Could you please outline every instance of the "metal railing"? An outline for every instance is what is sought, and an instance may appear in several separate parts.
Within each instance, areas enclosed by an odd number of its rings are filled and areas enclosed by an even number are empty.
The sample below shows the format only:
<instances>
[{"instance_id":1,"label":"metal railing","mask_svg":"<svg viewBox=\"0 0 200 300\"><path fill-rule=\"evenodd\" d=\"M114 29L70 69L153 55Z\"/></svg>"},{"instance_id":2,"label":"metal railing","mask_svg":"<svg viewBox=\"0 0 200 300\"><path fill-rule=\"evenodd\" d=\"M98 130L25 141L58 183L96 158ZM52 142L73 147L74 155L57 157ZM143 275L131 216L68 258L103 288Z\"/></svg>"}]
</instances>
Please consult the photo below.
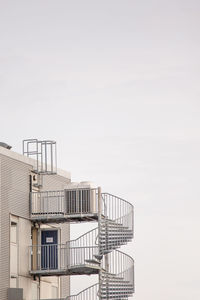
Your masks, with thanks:
<instances>
[{"instance_id":1,"label":"metal railing","mask_svg":"<svg viewBox=\"0 0 200 300\"><path fill-rule=\"evenodd\" d=\"M119 197L113 195L109 193L102 193L103 211L103 215L105 215L108 219L113 220L117 223L129 228L131 230L133 230L133 219L134 209L132 204L125 200Z\"/></svg>"},{"instance_id":2,"label":"metal railing","mask_svg":"<svg viewBox=\"0 0 200 300\"><path fill-rule=\"evenodd\" d=\"M86 260L89 261L93 261L98 257L118 248L132 239L133 235L133 207L130 203L123 199L107 193L101 194L102 200L102 219L98 227L84 234L75 240L70 241L63 245L57 245L56 252L59 254L56 263L58 265L58 269L66 269L77 264L84 264ZM73 190L68 190L41 192L35 192L31 193L31 208L32 216L41 215L47 219L54 215L58 216L68 214L87 214L91 213L91 207L93 212L97 213L98 209L98 193L97 189L71 189ZM51 261L51 257L54 258L53 250L56 245L40 245L31 247L35 263L37 257L37 264L33 263L37 270L42 270L42 259L46 261L46 269L50 269L48 261Z\"/></svg>"},{"instance_id":3,"label":"metal railing","mask_svg":"<svg viewBox=\"0 0 200 300\"><path fill-rule=\"evenodd\" d=\"M96 266L90 258L98 254L98 246L85 246L73 247L68 243L66 244L62 244L40 245L34 245L29 247L30 258L29 267L30 271L34 271L37 273L48 271L52 271L52 274L54 270L62 271L66 271L72 269L70 268L86 265L92 266Z\"/></svg>"},{"instance_id":4,"label":"metal railing","mask_svg":"<svg viewBox=\"0 0 200 300\"><path fill-rule=\"evenodd\" d=\"M98 215L98 189L79 188L77 189L67 189L63 190L51 191L34 192L30 193L30 213L32 218L40 218L42 219L54 217L73 216L77 215L81 216L88 215ZM108 193L102 193L102 215L108 219L113 220L117 223L122 225L128 228L133 231L133 205L123 199Z\"/></svg>"},{"instance_id":5,"label":"metal railing","mask_svg":"<svg viewBox=\"0 0 200 300\"><path fill-rule=\"evenodd\" d=\"M74 247L97 247L99 243L98 242L98 228L95 228L82 235L76 239L72 240L67 242L67 244L69 248Z\"/></svg>"},{"instance_id":6,"label":"metal railing","mask_svg":"<svg viewBox=\"0 0 200 300\"><path fill-rule=\"evenodd\" d=\"M62 216L64 215L69 216L73 215L77 215L98 214L98 208L97 189L87 189L80 188L82 189L66 189L64 190L52 191L34 192L30 193L30 209L31 217L35 218L36 217L48 218L54 216L56 217L60 215Z\"/></svg>"},{"instance_id":7,"label":"metal railing","mask_svg":"<svg viewBox=\"0 0 200 300\"><path fill-rule=\"evenodd\" d=\"M38 215L42 215L47 217L50 215L62 215L66 212L65 211L64 192L65 191L62 190L58 191L54 191L34 192L30 193L30 199L31 215L33 216Z\"/></svg>"},{"instance_id":8,"label":"metal railing","mask_svg":"<svg viewBox=\"0 0 200 300\"><path fill-rule=\"evenodd\" d=\"M95 300L99 299L98 293L99 289L99 284L98 283L91 286L90 287L85 289L78 294L76 295L72 295L65 298L65 300L78 300L76 299L85 300Z\"/></svg>"},{"instance_id":9,"label":"metal railing","mask_svg":"<svg viewBox=\"0 0 200 300\"><path fill-rule=\"evenodd\" d=\"M77 215L81 219L85 215L96 214L99 218L99 226L82 235L77 239L69 241L66 244L30 246L30 253L31 260L30 265L30 270L36 273L44 273L53 274L55 270L59 270L56 274L96 274L100 272L100 279L99 283L92 286L76 295L67 297L66 300L73 300L118 299L127 299L134 291L134 262L131 257L116 249L125 244L133 238L133 207L130 203L123 199L107 193L98 194L98 189L76 189L35 193L31 193L30 201L31 201L31 216L41 216L48 219L54 216L72 216ZM98 214L98 196L101 195L101 214Z\"/></svg>"},{"instance_id":10,"label":"metal railing","mask_svg":"<svg viewBox=\"0 0 200 300\"><path fill-rule=\"evenodd\" d=\"M65 300L85 300L108 299L126 299L133 294L134 290L134 262L132 258L128 255L120 251L116 250L109 254L107 258L108 258L108 262L109 268L107 272L103 272L101 276L101 282L93 285L85 289L79 293L75 295L68 296ZM106 266L105 258L104 256L103 263L103 268L107 267Z\"/></svg>"},{"instance_id":11,"label":"metal railing","mask_svg":"<svg viewBox=\"0 0 200 300\"><path fill-rule=\"evenodd\" d=\"M134 286L134 261L132 257L118 250L115 250L107 254L107 258L104 255L102 265L103 269L106 269L106 273L109 274L114 274L116 277L123 278L124 281L127 281ZM108 264L107 264L106 259L109 259L108 260Z\"/></svg>"},{"instance_id":12,"label":"metal railing","mask_svg":"<svg viewBox=\"0 0 200 300\"><path fill-rule=\"evenodd\" d=\"M55 175L57 171L57 157L56 142L51 140L45 140L41 141L36 139L26 139L28 140L23 140L23 155L24 155L33 159L34 159L35 163L35 167L34 171L39 174L48 175Z\"/></svg>"}]
</instances>

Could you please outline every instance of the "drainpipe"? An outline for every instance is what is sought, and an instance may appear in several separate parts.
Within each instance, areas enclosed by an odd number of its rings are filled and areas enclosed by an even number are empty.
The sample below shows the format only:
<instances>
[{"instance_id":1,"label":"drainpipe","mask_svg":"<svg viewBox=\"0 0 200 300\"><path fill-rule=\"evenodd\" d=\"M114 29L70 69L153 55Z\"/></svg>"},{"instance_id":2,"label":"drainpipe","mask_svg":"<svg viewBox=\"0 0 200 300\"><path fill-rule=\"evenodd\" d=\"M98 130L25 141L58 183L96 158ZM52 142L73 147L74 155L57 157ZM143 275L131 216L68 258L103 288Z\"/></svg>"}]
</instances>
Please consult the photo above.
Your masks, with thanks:
<instances>
[{"instance_id":1,"label":"drainpipe","mask_svg":"<svg viewBox=\"0 0 200 300\"><path fill-rule=\"evenodd\" d=\"M41 299L41 288L40 283L41 285L40 275L39 278L39 300Z\"/></svg>"}]
</instances>

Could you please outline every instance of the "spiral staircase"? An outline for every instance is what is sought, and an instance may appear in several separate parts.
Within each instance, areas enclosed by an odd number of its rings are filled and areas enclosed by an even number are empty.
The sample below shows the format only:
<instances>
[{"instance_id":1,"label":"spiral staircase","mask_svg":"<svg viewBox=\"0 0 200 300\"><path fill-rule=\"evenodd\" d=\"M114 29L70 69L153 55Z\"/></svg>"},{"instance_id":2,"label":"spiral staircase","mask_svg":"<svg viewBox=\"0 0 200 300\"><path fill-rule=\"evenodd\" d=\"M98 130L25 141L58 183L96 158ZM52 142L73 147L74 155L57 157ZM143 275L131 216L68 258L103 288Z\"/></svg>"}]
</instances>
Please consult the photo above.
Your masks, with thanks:
<instances>
[{"instance_id":1,"label":"spiral staircase","mask_svg":"<svg viewBox=\"0 0 200 300\"><path fill-rule=\"evenodd\" d=\"M97 228L93 229L74 240L69 241L65 244L49 245L32 245L30 248L30 255L37 253L35 266L31 265L30 271L31 275L48 276L52 276L94 274L99 274L99 283L88 288L77 295L67 297L66 300L76 299L81 300L86 299L90 300L99 299L127 299L134 293L134 263L132 258L126 254L117 249L126 244L132 240L133 236L133 206L123 199L107 193L101 193L100 188L87 190L89 196L87 200L80 197L82 189L76 189L76 195L80 196L74 199L75 203L74 206L68 206L66 211L66 190L62 191L54 191L31 193L31 217L34 222L40 223L57 222L67 222L86 221L97 220L98 224ZM83 205L84 210L80 211L80 203L86 201L91 201L91 198L96 204L91 212L90 208L86 211L85 207L89 208L91 205ZM54 265L55 252L59 258ZM45 259L45 268L40 262ZM77 208L79 203L79 207L76 214L74 207ZM75 191L74 189L69 191Z\"/></svg>"},{"instance_id":2,"label":"spiral staircase","mask_svg":"<svg viewBox=\"0 0 200 300\"><path fill-rule=\"evenodd\" d=\"M29 247L30 255L30 274L34 276L53 276L95 274L99 275L99 282L80 292L79 294L66 297L65 300L95 300L112 299L125 300L132 296L134 292L134 262L132 258L118 249L132 240L133 236L133 206L125 200L108 193L102 193L101 188L73 187L69 184L69 187L63 190L55 191L43 191L39 188L37 192L30 192L30 217L34 225L37 224L60 223L67 222L71 223L82 222L97 222L98 226L77 238L64 244L58 244L42 245L34 244ZM46 147L49 145L49 141L43 145ZM30 153L36 155L38 150ZM52 167L52 174L56 174ZM23 153L29 153L28 150Z\"/></svg>"}]
</instances>

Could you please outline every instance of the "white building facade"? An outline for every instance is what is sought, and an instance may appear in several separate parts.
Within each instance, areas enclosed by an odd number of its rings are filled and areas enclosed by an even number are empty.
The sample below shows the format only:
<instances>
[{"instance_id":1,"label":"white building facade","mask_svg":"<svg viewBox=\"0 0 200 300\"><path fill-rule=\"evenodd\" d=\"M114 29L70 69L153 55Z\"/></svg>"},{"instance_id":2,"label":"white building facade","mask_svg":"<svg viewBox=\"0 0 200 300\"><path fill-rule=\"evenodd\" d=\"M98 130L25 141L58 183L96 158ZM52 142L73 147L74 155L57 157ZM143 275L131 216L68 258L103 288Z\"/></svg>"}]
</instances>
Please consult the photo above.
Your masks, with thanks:
<instances>
[{"instance_id":1,"label":"white building facade","mask_svg":"<svg viewBox=\"0 0 200 300\"><path fill-rule=\"evenodd\" d=\"M33 185L33 176L37 176L33 172L35 163L32 159L16 153L3 147L0 147L0 300L9 300L9 288L18 288L23 289L23 300L32 300L52 298L62 298L69 295L70 287L69 277L65 276L60 277L56 276L44 277L40 277L30 275L30 245L32 245L33 229L33 223L30 219L30 191L38 190ZM71 180L70 173L59 170L57 170L57 174L52 176L43 176L43 182L40 190L59 190L64 189ZM37 231L37 235L38 242L42 234L42 231L55 229L58 233L59 243L66 243L70 238L70 232L69 223L51 224L41 225ZM15 297L11 293L11 297L21 298L17 295L17 291L13 290Z\"/></svg>"},{"instance_id":2,"label":"white building facade","mask_svg":"<svg viewBox=\"0 0 200 300\"><path fill-rule=\"evenodd\" d=\"M118 249L132 240L133 236L133 208L132 204L121 198L108 193L103 193L100 187L95 187L90 182L72 183L70 173L57 169L56 162L56 142L47 140L42 142L34 139L23 141L23 156L10 150L8 145L0 142L0 300L40 300L44 299L61 300L104 300L114 299L127 300L134 292L134 260L129 256ZM75 295L70 295L70 277L78 275L98 275L98 282ZM70 240L70 223L92 222L98 225L74 240Z\"/></svg>"}]
</instances>

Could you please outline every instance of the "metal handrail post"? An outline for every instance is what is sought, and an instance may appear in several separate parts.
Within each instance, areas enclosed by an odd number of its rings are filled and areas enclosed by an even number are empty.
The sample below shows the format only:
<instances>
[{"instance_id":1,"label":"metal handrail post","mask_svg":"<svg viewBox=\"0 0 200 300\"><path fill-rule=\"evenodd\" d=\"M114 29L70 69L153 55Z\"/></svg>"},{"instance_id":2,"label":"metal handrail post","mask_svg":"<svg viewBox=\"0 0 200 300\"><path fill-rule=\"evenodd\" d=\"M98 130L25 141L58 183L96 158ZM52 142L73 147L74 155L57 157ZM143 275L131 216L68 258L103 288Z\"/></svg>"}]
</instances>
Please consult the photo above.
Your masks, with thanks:
<instances>
[{"instance_id":1,"label":"metal handrail post","mask_svg":"<svg viewBox=\"0 0 200 300\"><path fill-rule=\"evenodd\" d=\"M102 209L102 202L101 187L98 187L98 235L99 239L98 237L99 254L99 258L100 258L102 254L101 251L101 225ZM100 267L99 276L99 300L101 300L101 294L102 278L102 268L101 269ZM102 267L102 263L101 262L101 267Z\"/></svg>"}]
</instances>

